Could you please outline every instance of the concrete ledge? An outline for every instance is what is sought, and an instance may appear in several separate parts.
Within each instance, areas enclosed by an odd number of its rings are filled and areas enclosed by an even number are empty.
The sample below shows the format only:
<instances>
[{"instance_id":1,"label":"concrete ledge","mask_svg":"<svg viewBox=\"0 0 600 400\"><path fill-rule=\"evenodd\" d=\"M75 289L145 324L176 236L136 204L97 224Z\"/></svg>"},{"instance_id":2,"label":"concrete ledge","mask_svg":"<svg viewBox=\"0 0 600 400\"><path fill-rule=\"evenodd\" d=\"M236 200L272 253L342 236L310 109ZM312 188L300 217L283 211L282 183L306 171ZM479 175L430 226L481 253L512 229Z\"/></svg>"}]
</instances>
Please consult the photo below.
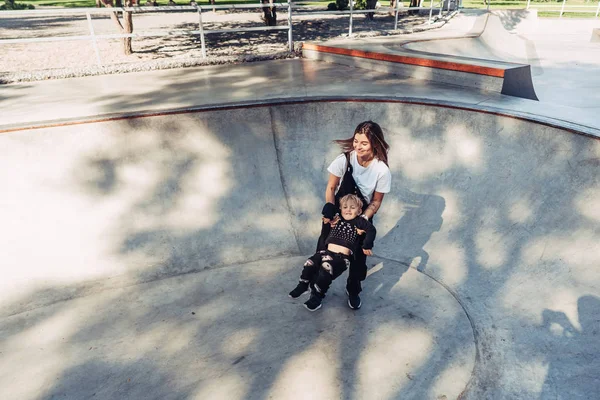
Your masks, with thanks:
<instances>
[{"instance_id":1,"label":"concrete ledge","mask_svg":"<svg viewBox=\"0 0 600 400\"><path fill-rule=\"evenodd\" d=\"M325 46L306 42L303 47L303 57L328 62L400 75L416 79L421 79L496 92L507 95L534 100L538 100L534 89L529 65L502 62L487 60L474 60L470 58L468 62L460 57L417 55L408 52L401 54L380 53L342 47Z\"/></svg>"}]
</instances>

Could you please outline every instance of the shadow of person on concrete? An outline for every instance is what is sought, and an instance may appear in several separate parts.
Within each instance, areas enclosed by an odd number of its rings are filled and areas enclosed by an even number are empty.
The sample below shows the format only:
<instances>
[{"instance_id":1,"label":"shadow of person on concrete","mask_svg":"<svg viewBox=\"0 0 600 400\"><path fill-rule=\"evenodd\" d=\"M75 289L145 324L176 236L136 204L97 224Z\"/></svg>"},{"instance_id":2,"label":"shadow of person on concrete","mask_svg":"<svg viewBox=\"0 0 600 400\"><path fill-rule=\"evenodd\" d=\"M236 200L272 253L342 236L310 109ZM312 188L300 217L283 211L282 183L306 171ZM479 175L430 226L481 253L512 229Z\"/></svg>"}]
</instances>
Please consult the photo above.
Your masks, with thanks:
<instances>
[{"instance_id":1,"label":"shadow of person on concrete","mask_svg":"<svg viewBox=\"0 0 600 400\"><path fill-rule=\"evenodd\" d=\"M600 392L600 380L597 375L600 370L600 298L590 295L578 298L578 317L580 329L576 329L564 312L545 309L542 313L542 326L548 333L545 338L546 358L548 365L548 371L540 395L540 400L553 399L587 399L596 398ZM590 375L594 375L596 379L592 379ZM587 382L586 386L581 384ZM590 381L595 383L589 385Z\"/></svg>"},{"instance_id":2,"label":"shadow of person on concrete","mask_svg":"<svg viewBox=\"0 0 600 400\"><path fill-rule=\"evenodd\" d=\"M437 195L419 194L407 190L398 195L404 209L404 213L391 230L384 236L376 241L375 254L395 261L406 268L400 268L394 263L387 263L394 271L386 271L387 279L377 287L376 291L381 295L388 292L401 278L408 268L412 266L422 273L425 269L429 259L429 254L423 249L433 233L439 231L443 222L442 214L445 208L445 199ZM378 271L373 270L370 275Z\"/></svg>"}]
</instances>

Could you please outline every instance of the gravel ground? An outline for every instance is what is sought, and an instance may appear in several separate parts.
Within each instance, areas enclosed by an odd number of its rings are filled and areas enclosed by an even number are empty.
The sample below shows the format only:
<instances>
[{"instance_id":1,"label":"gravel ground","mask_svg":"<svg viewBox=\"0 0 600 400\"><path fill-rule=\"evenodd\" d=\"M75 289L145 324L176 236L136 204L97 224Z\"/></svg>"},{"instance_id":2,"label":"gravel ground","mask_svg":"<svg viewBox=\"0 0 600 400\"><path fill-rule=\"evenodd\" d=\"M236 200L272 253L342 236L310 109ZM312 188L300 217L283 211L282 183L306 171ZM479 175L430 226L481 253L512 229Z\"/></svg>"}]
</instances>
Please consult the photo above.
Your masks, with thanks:
<instances>
[{"instance_id":1,"label":"gravel ground","mask_svg":"<svg viewBox=\"0 0 600 400\"><path fill-rule=\"evenodd\" d=\"M287 31L230 33L206 35L207 59L202 59L200 36L177 36L142 38L133 38L133 55L123 55L121 39L97 40L102 65L98 67L94 48L89 41L67 41L24 44L3 44L0 40L0 83L125 72L190 66L245 62L272 59L299 57L303 41L318 41L348 35L349 16L313 15L294 15L293 32L295 52L288 52ZM44 16L23 18L5 17L0 13L0 39L27 38L55 36L89 35L89 28L85 16ZM432 24L427 24L428 15L409 15L402 12L399 19L399 31L393 33L394 15L377 14L374 21L368 21L363 15L355 16L353 28L356 37L404 34L441 27L452 15L438 20ZM170 30L198 29L198 14L193 12L134 14L134 33ZM260 11L241 12L237 11L203 12L204 30L263 26ZM108 16L97 15L92 18L95 34L118 34L117 26ZM283 9L278 13L279 25L287 25L287 14Z\"/></svg>"}]
</instances>

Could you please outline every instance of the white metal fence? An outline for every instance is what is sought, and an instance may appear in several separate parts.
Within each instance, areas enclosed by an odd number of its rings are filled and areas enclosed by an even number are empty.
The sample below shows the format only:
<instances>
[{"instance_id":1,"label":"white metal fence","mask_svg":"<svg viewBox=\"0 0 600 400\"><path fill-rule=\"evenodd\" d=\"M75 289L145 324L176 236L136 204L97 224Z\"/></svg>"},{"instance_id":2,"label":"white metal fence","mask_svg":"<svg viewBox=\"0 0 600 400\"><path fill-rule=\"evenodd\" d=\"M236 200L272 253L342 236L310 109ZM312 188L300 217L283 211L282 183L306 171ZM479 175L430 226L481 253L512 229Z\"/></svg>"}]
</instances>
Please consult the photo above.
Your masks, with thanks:
<instances>
[{"instance_id":1,"label":"white metal fence","mask_svg":"<svg viewBox=\"0 0 600 400\"><path fill-rule=\"evenodd\" d=\"M527 0L527 9L533 8L541 11L548 12L558 12L561 19L564 13L595 13L595 17L598 18L600 14L600 1L598 1L598 5L567 5L567 0L562 0L560 7L556 5L547 5L537 4L531 5L531 0Z\"/></svg>"},{"instance_id":2,"label":"white metal fence","mask_svg":"<svg viewBox=\"0 0 600 400\"><path fill-rule=\"evenodd\" d=\"M348 35L353 35L353 20L355 14L380 13L389 14L390 9L377 9L355 10L353 1L349 1L349 10L337 11L315 11L309 7L294 6L293 2L282 3L227 5L209 5L132 7L88 8L52 9L12 11L1 11L0 17L9 16L23 17L52 16L75 16L85 15L88 23L89 35L49 36L32 38L10 39L0 39L0 45L7 44L68 41L90 41L94 49L98 66L102 65L98 44L98 40L144 37L189 36L200 36L202 56L207 57L205 35L253 31L288 31L288 45L289 51L293 51L293 16L310 15L349 15ZM198 14L198 29L193 30L179 29L129 33L107 34L95 34L92 15L106 15L112 13L130 12L137 13L177 12L194 12ZM219 10L254 9L265 7L281 7L287 9L287 25L265 26L219 29L204 29L203 12ZM422 5L425 0L421 0L420 7L400 7L401 2L397 0L393 11L395 15L394 31L398 29L398 15L402 12L413 10L428 10ZM442 16L444 0L440 0L439 4L430 0L429 15L429 23L433 21L434 10ZM448 1L448 10L451 3Z\"/></svg>"}]
</instances>

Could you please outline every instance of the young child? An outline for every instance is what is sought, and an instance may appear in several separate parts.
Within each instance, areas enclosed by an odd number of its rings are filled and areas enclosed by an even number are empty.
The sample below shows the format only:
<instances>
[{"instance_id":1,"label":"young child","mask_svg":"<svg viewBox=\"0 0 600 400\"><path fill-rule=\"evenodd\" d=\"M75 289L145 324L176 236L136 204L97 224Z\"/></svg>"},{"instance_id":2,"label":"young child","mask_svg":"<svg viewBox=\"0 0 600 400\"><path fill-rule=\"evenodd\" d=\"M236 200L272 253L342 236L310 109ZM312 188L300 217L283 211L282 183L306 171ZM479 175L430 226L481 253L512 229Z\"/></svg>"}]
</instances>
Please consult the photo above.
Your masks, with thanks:
<instances>
[{"instance_id":1,"label":"young child","mask_svg":"<svg viewBox=\"0 0 600 400\"><path fill-rule=\"evenodd\" d=\"M340 215L330 222L332 229L326 241L327 249L317 252L306 261L297 287L289 293L290 297L297 298L311 289L311 297L303 304L309 311L315 311L320 308L323 299L333 280L340 276L350 266L350 258L354 251L361 251L366 255L371 256L373 244L376 234L376 229L367 219L360 216L363 206L362 202L356 195L348 194L340 199ZM358 241L358 235L366 234L362 249L356 249ZM324 215L333 214L330 209L336 207L331 203L327 203L324 207Z\"/></svg>"}]
</instances>

